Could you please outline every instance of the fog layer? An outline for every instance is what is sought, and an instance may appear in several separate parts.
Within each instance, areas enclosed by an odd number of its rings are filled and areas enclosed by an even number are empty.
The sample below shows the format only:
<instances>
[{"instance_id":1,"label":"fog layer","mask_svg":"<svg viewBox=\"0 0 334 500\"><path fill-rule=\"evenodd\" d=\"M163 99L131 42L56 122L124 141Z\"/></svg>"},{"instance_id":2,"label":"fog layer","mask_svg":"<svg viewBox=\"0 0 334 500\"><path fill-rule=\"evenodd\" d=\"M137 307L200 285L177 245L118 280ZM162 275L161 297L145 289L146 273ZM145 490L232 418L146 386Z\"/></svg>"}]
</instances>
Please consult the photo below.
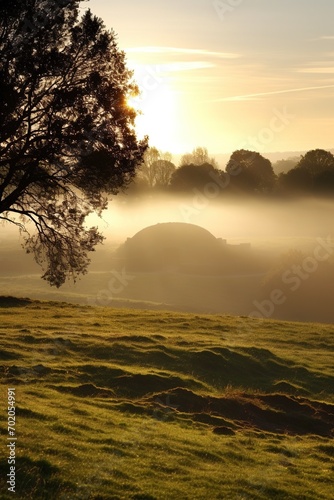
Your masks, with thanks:
<instances>
[{"instance_id":1,"label":"fog layer","mask_svg":"<svg viewBox=\"0 0 334 500\"><path fill-rule=\"evenodd\" d=\"M22 242L16 228L7 224L1 227L0 270L0 286L1 294L23 295L42 299L69 300L95 305L111 306L149 307L201 312L299 320L332 322L334 318L332 311L334 238L333 231L333 216L334 202L326 200L307 199L290 201L231 199L219 202L207 193L194 192L192 196L185 197L157 196L136 199L126 196L120 196L112 200L102 219L91 217L89 224L98 224L106 238L105 243L92 254L92 262L88 275L75 285L67 284L59 290L52 289L40 279L41 270L21 247ZM215 266L215 261L187 267L184 256L189 252L189 262L197 244L193 242L182 254L182 266L168 265L154 269L134 269L117 250L127 240L146 227L167 222L189 223L208 230L215 238L226 240L229 257L222 255L222 262ZM247 253L237 253L239 243L250 243ZM169 255L174 242L169 242L164 255ZM202 270L210 267L210 273Z\"/></svg>"}]
</instances>

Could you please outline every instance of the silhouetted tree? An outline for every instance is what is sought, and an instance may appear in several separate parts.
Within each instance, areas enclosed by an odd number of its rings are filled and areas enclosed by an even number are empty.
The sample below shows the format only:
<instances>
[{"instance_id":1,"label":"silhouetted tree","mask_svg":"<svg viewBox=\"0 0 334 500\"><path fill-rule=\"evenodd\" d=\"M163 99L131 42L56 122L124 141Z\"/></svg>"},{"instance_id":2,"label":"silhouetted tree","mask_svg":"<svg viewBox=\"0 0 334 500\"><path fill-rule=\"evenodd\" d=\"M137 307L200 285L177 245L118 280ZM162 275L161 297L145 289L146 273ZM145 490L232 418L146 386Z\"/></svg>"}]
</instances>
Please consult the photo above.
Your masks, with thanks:
<instances>
[{"instance_id":1,"label":"silhouetted tree","mask_svg":"<svg viewBox=\"0 0 334 500\"><path fill-rule=\"evenodd\" d=\"M281 191L289 193L298 194L302 194L311 193L313 186L313 179L311 173L305 169L299 167L295 167L288 172L280 174L278 180L278 184Z\"/></svg>"},{"instance_id":2,"label":"silhouetted tree","mask_svg":"<svg viewBox=\"0 0 334 500\"><path fill-rule=\"evenodd\" d=\"M149 147L146 151L143 157L143 161L138 170L137 174L138 178L146 183L149 188L151 188L155 185L156 181L156 174L155 170L154 165L160 158L160 154L157 148L153 147Z\"/></svg>"},{"instance_id":3,"label":"silhouetted tree","mask_svg":"<svg viewBox=\"0 0 334 500\"><path fill-rule=\"evenodd\" d=\"M202 165L184 165L175 170L172 176L170 184L171 189L175 191L185 191L183 192L192 191L195 189L203 190L206 185L213 182L214 176L219 176L220 172L216 169L210 164L206 163Z\"/></svg>"},{"instance_id":4,"label":"silhouetted tree","mask_svg":"<svg viewBox=\"0 0 334 500\"><path fill-rule=\"evenodd\" d=\"M303 156L295 167L285 174L281 174L279 178L279 184L282 189L288 192L303 193L326 194L332 193L334 190L334 155L328 151L317 149L308 152Z\"/></svg>"},{"instance_id":5,"label":"silhouetted tree","mask_svg":"<svg viewBox=\"0 0 334 500\"><path fill-rule=\"evenodd\" d=\"M210 164L215 168L219 167L215 159L209 157L208 151L207 149L202 147L199 147L194 149L192 153L188 153L182 156L180 163L180 167L187 165L195 165L199 166L205 164Z\"/></svg>"},{"instance_id":6,"label":"silhouetted tree","mask_svg":"<svg viewBox=\"0 0 334 500\"><path fill-rule=\"evenodd\" d=\"M327 170L322 172L318 175L316 177L314 181L314 191L316 194L323 195L332 195L334 192L334 170L330 169L332 170Z\"/></svg>"},{"instance_id":7,"label":"silhouetted tree","mask_svg":"<svg viewBox=\"0 0 334 500\"><path fill-rule=\"evenodd\" d=\"M309 172L314 179L320 173L330 170L334 172L334 157L332 153L328 151L320 149L316 149L308 152L302 157L296 167L296 168L300 168Z\"/></svg>"},{"instance_id":8,"label":"silhouetted tree","mask_svg":"<svg viewBox=\"0 0 334 500\"><path fill-rule=\"evenodd\" d=\"M0 219L16 224L25 234L25 245L28 252L32 252L40 265L45 266L43 278L58 287L67 279L85 273L89 262L88 253L103 239L96 228L86 228L85 219L94 210L100 213L107 205L107 195L116 193L129 184L146 148L146 140L138 142L133 128L135 112L127 106L127 98L138 91L132 80L132 74L126 67L124 53L118 49L114 33L106 30L102 22L88 11L79 19L79 0L0 0ZM37 230L36 234L29 234L29 221Z\"/></svg>"},{"instance_id":9,"label":"silhouetted tree","mask_svg":"<svg viewBox=\"0 0 334 500\"><path fill-rule=\"evenodd\" d=\"M273 169L276 175L278 175L282 173L286 173L295 167L298 163L300 159L300 157L295 156L297 157L291 157L289 158L276 161L273 165Z\"/></svg>"},{"instance_id":10,"label":"silhouetted tree","mask_svg":"<svg viewBox=\"0 0 334 500\"><path fill-rule=\"evenodd\" d=\"M168 152L163 152L154 147L149 147L146 151L143 158L143 161L137 173L137 180L145 183L149 188L158 187L164 187L168 186L171 176L175 169L175 166L172 162L172 155Z\"/></svg>"},{"instance_id":11,"label":"silhouetted tree","mask_svg":"<svg viewBox=\"0 0 334 500\"><path fill-rule=\"evenodd\" d=\"M242 191L251 193L260 192L266 193L272 191L275 186L276 176L273 170L270 160L266 159L259 153L247 150L237 150L232 154L226 167L226 171L231 177L230 188L234 191Z\"/></svg>"},{"instance_id":12,"label":"silhouetted tree","mask_svg":"<svg viewBox=\"0 0 334 500\"><path fill-rule=\"evenodd\" d=\"M152 166L155 172L155 185L158 187L165 188L169 186L172 176L176 169L175 165L170 161L163 159L158 159Z\"/></svg>"}]
</instances>

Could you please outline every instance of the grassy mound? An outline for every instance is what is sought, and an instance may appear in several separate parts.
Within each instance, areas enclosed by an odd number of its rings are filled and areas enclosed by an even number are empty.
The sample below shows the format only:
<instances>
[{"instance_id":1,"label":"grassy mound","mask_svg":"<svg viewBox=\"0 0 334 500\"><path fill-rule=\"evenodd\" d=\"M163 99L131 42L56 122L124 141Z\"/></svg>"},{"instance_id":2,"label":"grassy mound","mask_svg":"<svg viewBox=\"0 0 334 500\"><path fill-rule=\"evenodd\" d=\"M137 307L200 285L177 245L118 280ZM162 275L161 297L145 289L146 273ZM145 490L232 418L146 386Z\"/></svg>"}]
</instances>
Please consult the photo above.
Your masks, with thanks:
<instances>
[{"instance_id":1,"label":"grassy mound","mask_svg":"<svg viewBox=\"0 0 334 500\"><path fill-rule=\"evenodd\" d=\"M187 500L207 498L214 499L329 499L333 492L334 450L332 442L334 431L334 371L333 367L334 327L326 325L253 320L242 318L150 311L118 310L5 298L0 301L0 361L2 401L6 401L8 387L16 387L16 499L126 499ZM6 458L0 461L0 497L6 500L14 495L7 491L6 478L9 466ZM2 440L7 441L7 421L1 419Z\"/></svg>"}]
</instances>

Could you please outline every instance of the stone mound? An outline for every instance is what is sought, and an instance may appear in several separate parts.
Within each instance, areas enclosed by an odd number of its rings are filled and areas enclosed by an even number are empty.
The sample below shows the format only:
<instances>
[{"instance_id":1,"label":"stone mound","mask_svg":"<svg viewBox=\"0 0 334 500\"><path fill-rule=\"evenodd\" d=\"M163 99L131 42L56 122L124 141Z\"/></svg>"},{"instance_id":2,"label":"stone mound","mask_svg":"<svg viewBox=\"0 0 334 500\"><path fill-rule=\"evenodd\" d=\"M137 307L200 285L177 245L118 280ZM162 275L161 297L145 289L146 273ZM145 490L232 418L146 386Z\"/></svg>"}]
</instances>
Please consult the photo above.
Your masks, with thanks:
<instances>
[{"instance_id":1,"label":"stone mound","mask_svg":"<svg viewBox=\"0 0 334 500\"><path fill-rule=\"evenodd\" d=\"M205 271L223 262L224 252L223 254L224 241L213 236L210 232L203 228L193 224L183 223L163 223L148 227L140 231L134 236L126 241L119 251L119 256L124 259L126 268L133 271L144 272L163 270L172 270L182 272L190 272L195 269L198 272Z\"/></svg>"}]
</instances>

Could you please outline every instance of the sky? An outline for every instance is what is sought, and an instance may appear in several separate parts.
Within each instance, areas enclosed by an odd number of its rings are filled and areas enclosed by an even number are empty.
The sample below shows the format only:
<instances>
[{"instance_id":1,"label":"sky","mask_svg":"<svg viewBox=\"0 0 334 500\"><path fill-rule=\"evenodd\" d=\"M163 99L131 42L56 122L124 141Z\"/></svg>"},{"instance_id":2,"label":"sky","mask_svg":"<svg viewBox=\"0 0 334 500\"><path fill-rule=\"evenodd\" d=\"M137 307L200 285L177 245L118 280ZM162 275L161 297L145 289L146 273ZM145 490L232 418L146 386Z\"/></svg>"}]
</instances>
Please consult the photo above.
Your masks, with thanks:
<instances>
[{"instance_id":1,"label":"sky","mask_svg":"<svg viewBox=\"0 0 334 500\"><path fill-rule=\"evenodd\" d=\"M148 134L151 146L176 154L191 152L195 147L206 147L211 155L228 154L240 148L258 151L263 154L270 152L305 151L317 148L330 149L334 147L334 0L92 0L82 5L103 19L106 27L116 32L119 48L126 53L128 67L132 69L142 94L130 104L143 113L135 120L138 137Z\"/></svg>"}]
</instances>

